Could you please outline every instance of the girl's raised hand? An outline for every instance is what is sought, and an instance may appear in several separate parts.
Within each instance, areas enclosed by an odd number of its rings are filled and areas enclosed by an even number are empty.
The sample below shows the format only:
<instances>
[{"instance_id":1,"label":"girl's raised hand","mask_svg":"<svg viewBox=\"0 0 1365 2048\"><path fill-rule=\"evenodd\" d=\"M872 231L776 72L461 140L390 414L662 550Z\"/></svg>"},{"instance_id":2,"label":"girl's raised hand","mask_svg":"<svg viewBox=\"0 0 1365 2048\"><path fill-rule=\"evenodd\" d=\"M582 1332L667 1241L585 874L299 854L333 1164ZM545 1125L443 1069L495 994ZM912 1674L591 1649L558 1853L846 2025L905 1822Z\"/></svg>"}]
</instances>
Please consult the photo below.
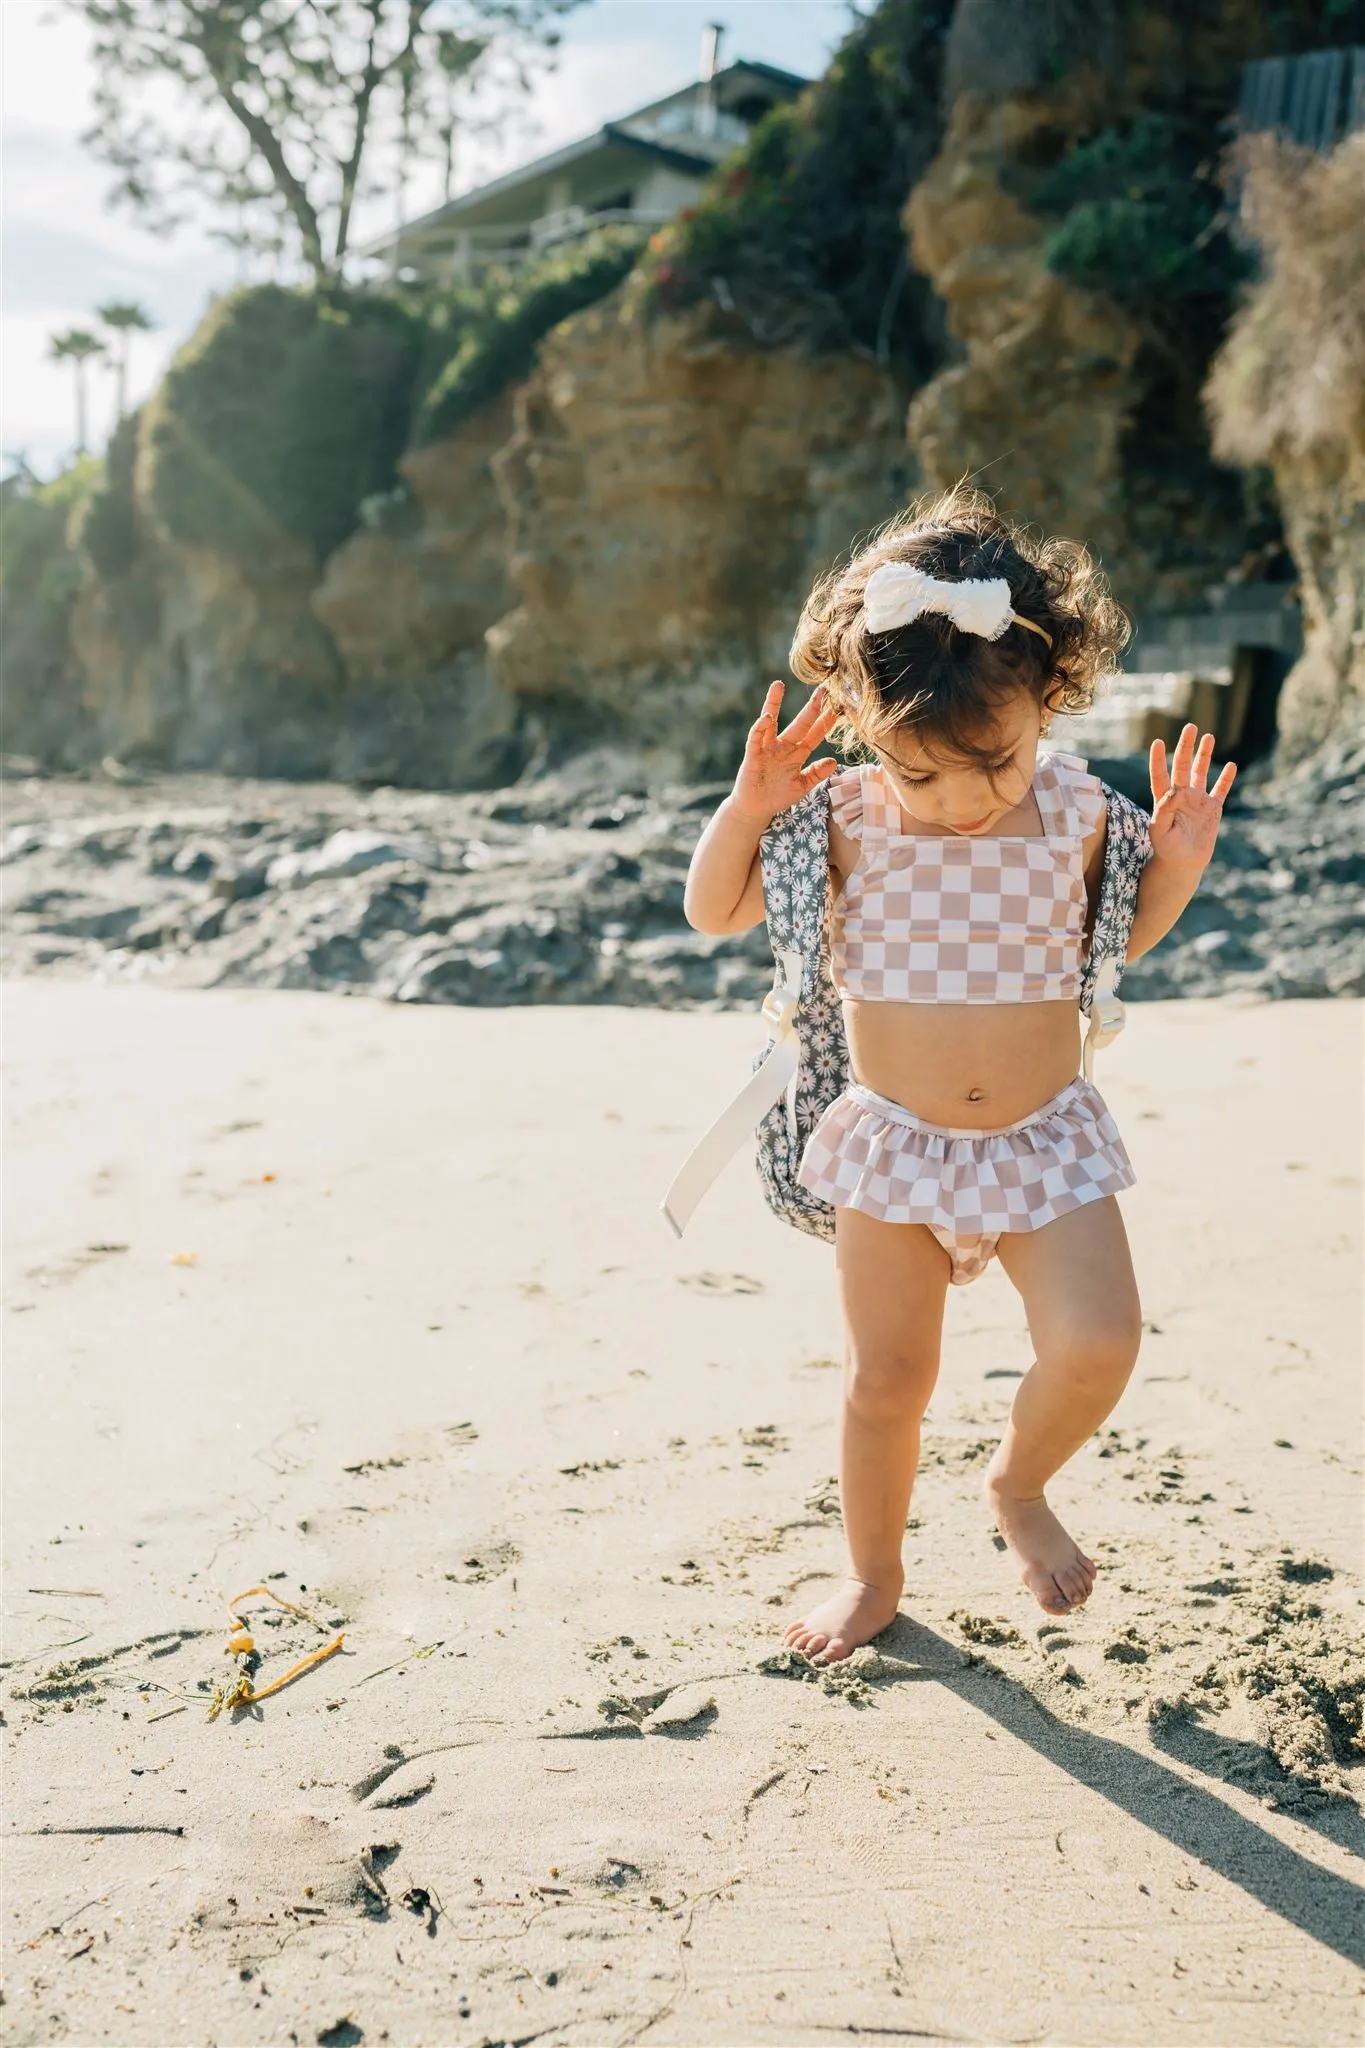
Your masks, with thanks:
<instances>
[{"instance_id":1,"label":"girl's raised hand","mask_svg":"<svg viewBox=\"0 0 1365 2048\"><path fill-rule=\"evenodd\" d=\"M743 761L730 800L736 810L766 824L838 769L839 763L831 758L807 764L809 754L826 738L837 722L839 713L829 707L823 690L818 689L784 731L778 730L778 718L785 691L782 681L774 681L768 689L762 712L748 733Z\"/></svg>"},{"instance_id":2,"label":"girl's raised hand","mask_svg":"<svg viewBox=\"0 0 1365 2048\"><path fill-rule=\"evenodd\" d=\"M1202 869L1212 856L1225 800L1238 772L1232 763L1226 764L1211 791L1206 786L1215 743L1214 734L1199 736L1197 726L1188 723L1180 734L1168 771L1166 747L1162 740L1153 741L1150 752L1150 775L1155 804L1151 824L1153 854L1172 865Z\"/></svg>"}]
</instances>

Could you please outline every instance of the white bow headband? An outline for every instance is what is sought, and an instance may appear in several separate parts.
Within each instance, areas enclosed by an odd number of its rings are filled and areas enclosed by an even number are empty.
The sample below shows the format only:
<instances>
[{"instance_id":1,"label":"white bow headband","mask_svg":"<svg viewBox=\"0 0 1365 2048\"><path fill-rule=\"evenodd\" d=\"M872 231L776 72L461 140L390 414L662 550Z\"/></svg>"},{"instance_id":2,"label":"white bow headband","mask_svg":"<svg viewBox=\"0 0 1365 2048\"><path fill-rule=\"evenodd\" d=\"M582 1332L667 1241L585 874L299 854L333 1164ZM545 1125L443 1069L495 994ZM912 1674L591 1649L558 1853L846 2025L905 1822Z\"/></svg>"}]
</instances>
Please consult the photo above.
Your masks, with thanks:
<instances>
[{"instance_id":1,"label":"white bow headband","mask_svg":"<svg viewBox=\"0 0 1365 2048\"><path fill-rule=\"evenodd\" d=\"M954 581L939 580L911 564L887 561L872 572L865 587L864 613L868 631L877 634L893 631L928 613L945 615L957 629L992 641L1000 639L1012 623L1021 625L1053 645L1052 637L1040 626L1012 609L1010 587L1003 578Z\"/></svg>"}]
</instances>

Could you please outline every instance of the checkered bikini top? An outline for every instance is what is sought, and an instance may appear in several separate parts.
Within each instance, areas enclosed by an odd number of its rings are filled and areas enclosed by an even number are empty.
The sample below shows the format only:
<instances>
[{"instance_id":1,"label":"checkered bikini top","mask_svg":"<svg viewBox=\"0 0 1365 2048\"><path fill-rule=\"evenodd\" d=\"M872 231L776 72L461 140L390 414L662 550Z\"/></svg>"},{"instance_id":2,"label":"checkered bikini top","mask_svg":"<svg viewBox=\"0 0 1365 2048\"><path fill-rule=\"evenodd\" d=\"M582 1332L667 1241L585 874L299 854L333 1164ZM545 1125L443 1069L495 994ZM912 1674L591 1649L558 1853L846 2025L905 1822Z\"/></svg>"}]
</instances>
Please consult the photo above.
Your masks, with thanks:
<instances>
[{"instance_id":1,"label":"checkered bikini top","mask_svg":"<svg viewBox=\"0 0 1365 2048\"><path fill-rule=\"evenodd\" d=\"M878 763L847 769L830 780L831 815L847 836L860 842L859 860L834 903L830 924L830 974L839 995L857 1000L921 1003L1011 1004L1078 999L1088 909L1082 846L1106 809L1102 786L1077 756L1040 752L1032 786L1044 830L1040 836L944 837L903 833L899 800Z\"/></svg>"}]
</instances>

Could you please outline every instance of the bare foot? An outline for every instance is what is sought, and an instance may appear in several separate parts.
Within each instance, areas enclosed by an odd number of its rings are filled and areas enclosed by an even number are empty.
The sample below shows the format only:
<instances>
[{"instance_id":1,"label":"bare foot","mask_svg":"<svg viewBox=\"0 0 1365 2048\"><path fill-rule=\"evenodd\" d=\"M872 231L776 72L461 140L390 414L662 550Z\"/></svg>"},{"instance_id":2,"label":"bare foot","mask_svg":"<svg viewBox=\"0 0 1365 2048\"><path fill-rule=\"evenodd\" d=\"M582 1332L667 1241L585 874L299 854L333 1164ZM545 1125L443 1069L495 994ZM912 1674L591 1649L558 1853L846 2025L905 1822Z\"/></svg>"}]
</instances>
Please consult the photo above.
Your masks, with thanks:
<instances>
[{"instance_id":1,"label":"bare foot","mask_svg":"<svg viewBox=\"0 0 1365 2048\"><path fill-rule=\"evenodd\" d=\"M983 1488L1000 1533L1019 1566L1022 1580L1046 1612L1064 1614L1086 1602L1093 1588L1097 1567L1077 1546L1041 1495L1027 1499L1009 1494L988 1474Z\"/></svg>"},{"instance_id":2,"label":"bare foot","mask_svg":"<svg viewBox=\"0 0 1365 2048\"><path fill-rule=\"evenodd\" d=\"M789 1626L785 1637L786 1645L821 1663L840 1661L867 1643L889 1625L896 1615L903 1582L899 1580L880 1586L849 1578L828 1598L820 1603L807 1617Z\"/></svg>"}]
</instances>

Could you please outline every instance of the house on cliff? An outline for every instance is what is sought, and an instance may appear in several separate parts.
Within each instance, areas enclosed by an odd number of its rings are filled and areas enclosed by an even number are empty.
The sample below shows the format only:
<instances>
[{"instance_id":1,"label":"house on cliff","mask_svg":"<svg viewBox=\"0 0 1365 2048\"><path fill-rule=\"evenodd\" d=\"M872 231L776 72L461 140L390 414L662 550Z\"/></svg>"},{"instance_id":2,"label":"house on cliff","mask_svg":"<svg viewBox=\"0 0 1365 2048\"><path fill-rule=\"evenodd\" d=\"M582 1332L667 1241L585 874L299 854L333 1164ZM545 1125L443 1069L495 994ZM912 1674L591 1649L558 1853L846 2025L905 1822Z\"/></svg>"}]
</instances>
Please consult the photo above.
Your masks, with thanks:
<instances>
[{"instance_id":1,"label":"house on cliff","mask_svg":"<svg viewBox=\"0 0 1365 2048\"><path fill-rule=\"evenodd\" d=\"M741 60L718 67L720 30L711 28L703 45L702 75L686 87L605 125L580 139L458 197L371 243L359 253L402 281L463 282L492 266L518 266L548 249L608 224L662 227L697 198L718 162L744 143L754 125L774 107L795 97L809 83L805 78L765 64Z\"/></svg>"}]
</instances>

